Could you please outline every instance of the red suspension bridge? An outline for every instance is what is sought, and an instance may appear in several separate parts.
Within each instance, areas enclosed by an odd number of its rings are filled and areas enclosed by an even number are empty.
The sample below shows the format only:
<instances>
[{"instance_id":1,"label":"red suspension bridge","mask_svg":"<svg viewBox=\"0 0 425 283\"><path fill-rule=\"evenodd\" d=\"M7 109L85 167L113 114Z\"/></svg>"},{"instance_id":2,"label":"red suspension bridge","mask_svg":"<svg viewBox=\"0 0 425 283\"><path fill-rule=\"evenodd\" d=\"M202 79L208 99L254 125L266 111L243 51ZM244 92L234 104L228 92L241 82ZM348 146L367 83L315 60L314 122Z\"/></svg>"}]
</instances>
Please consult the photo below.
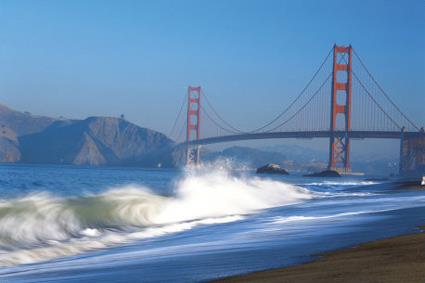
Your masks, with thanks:
<instances>
[{"instance_id":1,"label":"red suspension bridge","mask_svg":"<svg viewBox=\"0 0 425 283\"><path fill-rule=\"evenodd\" d=\"M221 116L213 106L200 86L196 87L189 86L187 97L181 107L170 133L180 145L186 148L187 163L200 163L200 146L210 144L234 141L265 139L300 138L329 138L329 152L328 169L344 172L350 172L350 145L352 139L400 139L400 172L406 174L425 170L425 136L424 129L418 126L403 113L372 75L360 57L351 46L335 46L329 52L319 67L305 86L292 102L270 121L258 128L246 131L234 126Z\"/></svg>"}]
</instances>

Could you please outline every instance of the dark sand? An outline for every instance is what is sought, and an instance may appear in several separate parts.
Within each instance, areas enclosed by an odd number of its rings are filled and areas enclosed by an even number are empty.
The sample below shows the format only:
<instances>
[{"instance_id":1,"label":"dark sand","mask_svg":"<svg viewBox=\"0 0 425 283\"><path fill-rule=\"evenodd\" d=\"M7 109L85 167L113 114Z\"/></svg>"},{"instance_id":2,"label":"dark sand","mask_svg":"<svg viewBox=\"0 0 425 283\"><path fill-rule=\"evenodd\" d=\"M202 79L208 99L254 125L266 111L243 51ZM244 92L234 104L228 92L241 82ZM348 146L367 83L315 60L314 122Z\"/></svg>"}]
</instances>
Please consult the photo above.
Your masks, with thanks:
<instances>
[{"instance_id":1,"label":"dark sand","mask_svg":"<svg viewBox=\"0 0 425 283\"><path fill-rule=\"evenodd\" d=\"M245 275L226 278L214 282L275 282L330 283L334 282L355 283L376 283L380 282L391 283L414 283L416 282L425 283L425 232L407 235L366 243L356 247L340 250L333 252L322 254L318 260L308 263L286 268L257 272Z\"/></svg>"}]
</instances>

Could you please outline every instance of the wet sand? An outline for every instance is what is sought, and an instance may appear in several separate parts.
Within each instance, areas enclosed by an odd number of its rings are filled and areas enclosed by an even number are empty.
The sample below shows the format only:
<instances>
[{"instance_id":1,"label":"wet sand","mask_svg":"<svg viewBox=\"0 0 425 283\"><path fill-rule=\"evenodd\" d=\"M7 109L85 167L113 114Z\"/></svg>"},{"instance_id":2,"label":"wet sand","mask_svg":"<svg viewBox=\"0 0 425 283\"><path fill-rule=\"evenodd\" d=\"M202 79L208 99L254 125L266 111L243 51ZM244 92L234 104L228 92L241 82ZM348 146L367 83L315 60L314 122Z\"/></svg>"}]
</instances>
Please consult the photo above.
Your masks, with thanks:
<instances>
[{"instance_id":1,"label":"wet sand","mask_svg":"<svg viewBox=\"0 0 425 283\"><path fill-rule=\"evenodd\" d=\"M308 263L286 268L269 270L238 276L225 278L213 282L259 282L330 283L334 282L355 283L376 283L380 282L391 283L407 282L412 283L418 282L425 283L425 234L423 231L418 233L365 243L355 247L322 254L318 260Z\"/></svg>"}]
</instances>

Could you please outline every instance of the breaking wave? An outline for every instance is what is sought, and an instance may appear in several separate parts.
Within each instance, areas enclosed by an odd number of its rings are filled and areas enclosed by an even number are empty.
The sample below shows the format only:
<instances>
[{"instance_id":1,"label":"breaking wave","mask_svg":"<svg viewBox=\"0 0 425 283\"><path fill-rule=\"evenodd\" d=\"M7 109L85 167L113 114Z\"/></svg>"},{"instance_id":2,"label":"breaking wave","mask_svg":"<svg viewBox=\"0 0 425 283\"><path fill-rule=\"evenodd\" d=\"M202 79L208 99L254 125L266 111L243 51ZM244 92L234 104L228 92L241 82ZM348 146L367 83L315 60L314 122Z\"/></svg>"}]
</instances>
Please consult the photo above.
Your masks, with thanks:
<instances>
[{"instance_id":1,"label":"breaking wave","mask_svg":"<svg viewBox=\"0 0 425 283\"><path fill-rule=\"evenodd\" d=\"M112 189L100 194L69 198L61 198L45 192L32 194L19 198L0 201L0 266L7 266L37 262L80 253L91 250L100 249L140 239L155 237L187 230L196 226L230 222L243 219L243 215L267 208L295 203L313 198L315 193L303 188L276 181L251 177L236 177L223 170L214 171L208 170L198 171L188 171L175 185L172 196L158 195L149 188L135 185Z\"/></svg>"}]
</instances>

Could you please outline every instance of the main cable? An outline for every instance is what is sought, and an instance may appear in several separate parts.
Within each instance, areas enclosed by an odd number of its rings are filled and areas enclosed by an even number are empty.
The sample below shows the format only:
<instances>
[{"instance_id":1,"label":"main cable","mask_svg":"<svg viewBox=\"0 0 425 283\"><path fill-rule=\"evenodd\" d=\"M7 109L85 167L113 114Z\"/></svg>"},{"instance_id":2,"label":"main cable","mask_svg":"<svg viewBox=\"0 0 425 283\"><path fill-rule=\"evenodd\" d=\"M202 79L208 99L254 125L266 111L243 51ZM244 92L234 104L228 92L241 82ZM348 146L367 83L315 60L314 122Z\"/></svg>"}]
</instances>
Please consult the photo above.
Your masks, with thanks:
<instances>
[{"instance_id":1,"label":"main cable","mask_svg":"<svg viewBox=\"0 0 425 283\"><path fill-rule=\"evenodd\" d=\"M295 103L303 96L305 92L317 76L329 58L333 50L333 48L332 47L323 61L320 66L316 71L313 76L294 100L288 105L284 111L283 111L272 120L264 125L249 132L250 133L254 133L262 130L266 128L275 122L288 112ZM271 131L267 131L265 132L269 132Z\"/></svg>"},{"instance_id":2,"label":"main cable","mask_svg":"<svg viewBox=\"0 0 425 283\"><path fill-rule=\"evenodd\" d=\"M314 93L306 103L300 108L290 117L286 120L280 124L266 132L267 133L273 132L273 131L286 124L289 122L301 112L317 95L321 90L327 82L328 82L332 75L332 73L330 73L323 83L320 86Z\"/></svg>"},{"instance_id":3,"label":"main cable","mask_svg":"<svg viewBox=\"0 0 425 283\"><path fill-rule=\"evenodd\" d=\"M175 128L177 124L177 122L182 112L184 107L187 103L186 102L186 96L184 96L184 98L181 104L180 109L175 119L172 127L170 131L169 130L169 135L167 136L171 137L173 133L174 135Z\"/></svg>"},{"instance_id":4,"label":"main cable","mask_svg":"<svg viewBox=\"0 0 425 283\"><path fill-rule=\"evenodd\" d=\"M356 74L356 73L352 71L352 73L355 78L359 83L367 94L375 104L388 119L398 128L401 129L401 126L385 111L381 105L377 102L373 96L367 89L359 78Z\"/></svg>"},{"instance_id":5,"label":"main cable","mask_svg":"<svg viewBox=\"0 0 425 283\"><path fill-rule=\"evenodd\" d=\"M406 119L408 123L414 127L415 129L419 131L419 127L410 120L401 110L393 101L390 97L384 90L371 73L368 69L363 61L356 51L353 48L353 52L357 59L358 59L362 66L366 71L369 76L383 94L385 97L402 116L402 117Z\"/></svg>"}]
</instances>

